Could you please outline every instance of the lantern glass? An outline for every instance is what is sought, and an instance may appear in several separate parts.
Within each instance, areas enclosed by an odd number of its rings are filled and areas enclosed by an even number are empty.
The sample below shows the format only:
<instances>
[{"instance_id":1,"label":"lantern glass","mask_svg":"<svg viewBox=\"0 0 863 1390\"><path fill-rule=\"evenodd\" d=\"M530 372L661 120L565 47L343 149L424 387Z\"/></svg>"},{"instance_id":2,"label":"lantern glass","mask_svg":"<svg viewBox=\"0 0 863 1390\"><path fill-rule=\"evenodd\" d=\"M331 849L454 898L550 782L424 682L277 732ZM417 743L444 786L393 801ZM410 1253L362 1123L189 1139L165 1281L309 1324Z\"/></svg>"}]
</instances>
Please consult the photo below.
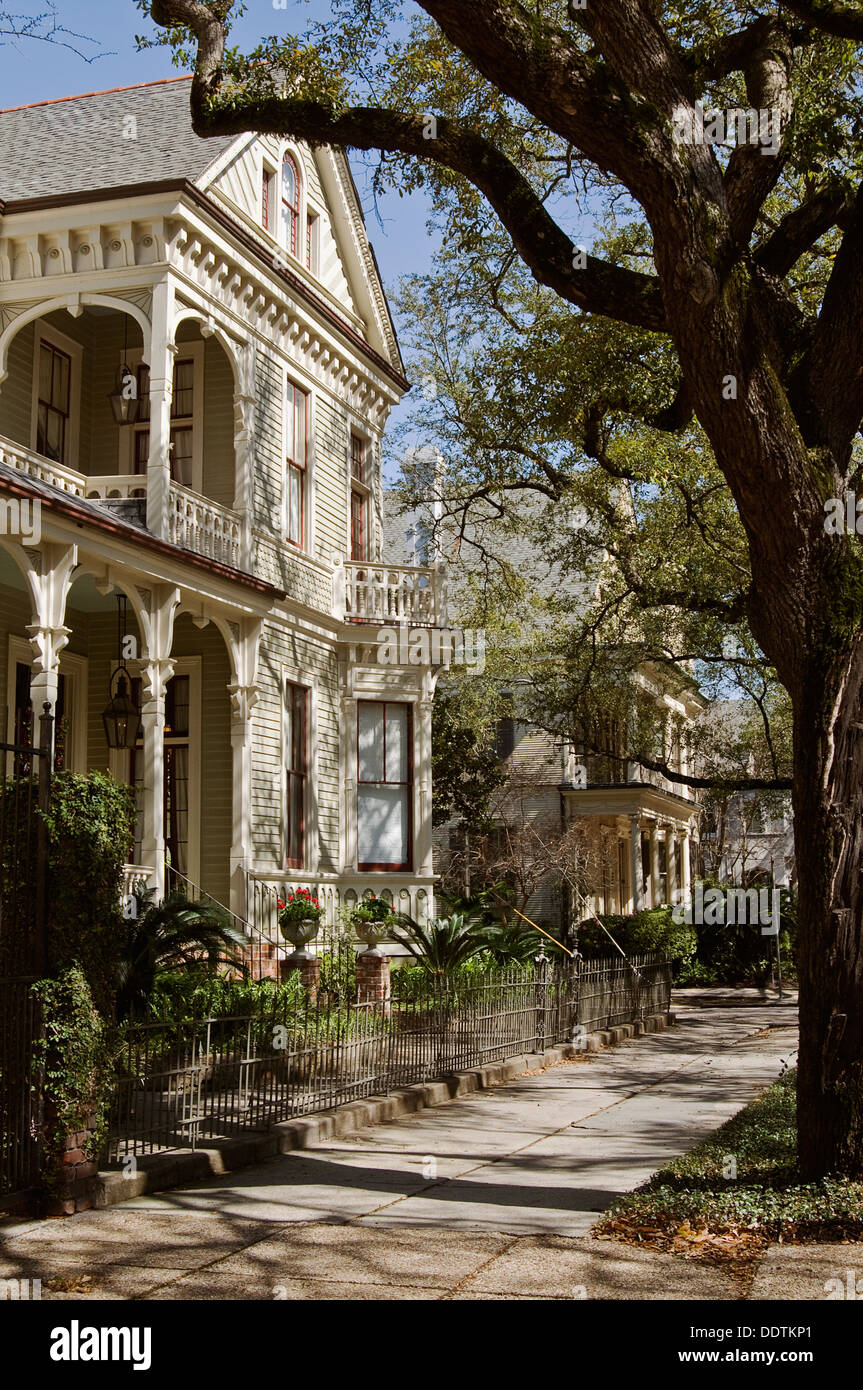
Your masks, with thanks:
<instances>
[{"instance_id":1,"label":"lantern glass","mask_svg":"<svg viewBox=\"0 0 863 1390\"><path fill-rule=\"evenodd\" d=\"M139 402L136 377L128 366L124 365L118 373L115 389L109 396L109 398L116 423L123 425L134 423L138 417Z\"/></svg>"},{"instance_id":2,"label":"lantern glass","mask_svg":"<svg viewBox=\"0 0 863 1390\"><path fill-rule=\"evenodd\" d=\"M128 691L126 676L120 673L117 683L117 688L102 716L108 747L119 749L134 747L138 737L140 722L138 710Z\"/></svg>"}]
</instances>

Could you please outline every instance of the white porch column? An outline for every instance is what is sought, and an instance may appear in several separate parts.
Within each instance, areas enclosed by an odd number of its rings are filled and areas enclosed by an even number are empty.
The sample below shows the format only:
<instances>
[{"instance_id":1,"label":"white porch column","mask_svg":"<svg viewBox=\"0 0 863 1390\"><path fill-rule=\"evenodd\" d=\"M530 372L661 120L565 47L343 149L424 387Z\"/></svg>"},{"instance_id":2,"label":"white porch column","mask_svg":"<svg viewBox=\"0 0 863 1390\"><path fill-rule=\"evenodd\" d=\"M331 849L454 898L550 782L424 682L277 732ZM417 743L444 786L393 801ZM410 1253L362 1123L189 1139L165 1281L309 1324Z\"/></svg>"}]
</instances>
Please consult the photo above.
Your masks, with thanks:
<instances>
[{"instance_id":1,"label":"white porch column","mask_svg":"<svg viewBox=\"0 0 863 1390\"><path fill-rule=\"evenodd\" d=\"M141 717L143 744L143 798L141 856L144 865L155 870L151 885L155 887L157 902L165 895L164 759L165 695L167 684L173 673L174 661L163 658L142 661L140 670L143 684Z\"/></svg>"},{"instance_id":2,"label":"white porch column","mask_svg":"<svg viewBox=\"0 0 863 1390\"><path fill-rule=\"evenodd\" d=\"M169 539L170 525L170 417L175 349L172 338L174 299L173 284L167 279L154 286L152 304L152 326L150 360L150 406L149 449L147 469L147 530L164 540Z\"/></svg>"},{"instance_id":3,"label":"white porch column","mask_svg":"<svg viewBox=\"0 0 863 1390\"><path fill-rule=\"evenodd\" d=\"M655 908L659 903L659 844L658 827L655 820L649 824L650 848L650 907Z\"/></svg>"},{"instance_id":4,"label":"white porch column","mask_svg":"<svg viewBox=\"0 0 863 1390\"><path fill-rule=\"evenodd\" d=\"M247 879L246 872L250 857L251 811L252 711L258 699L258 689L256 685L239 686L232 683L229 687L232 705L231 734L232 762L232 836L230 856L230 909L240 918L248 921Z\"/></svg>"},{"instance_id":5,"label":"white porch column","mask_svg":"<svg viewBox=\"0 0 863 1390\"><path fill-rule=\"evenodd\" d=\"M232 833L230 857L230 908L240 919L249 920L247 871L252 859L251 836L251 807L253 727L252 714L258 701L257 666L260 640L263 624L260 619L244 619L240 625L239 635L228 643L232 669L232 676L228 689L231 701L232 794Z\"/></svg>"},{"instance_id":6,"label":"white porch column","mask_svg":"<svg viewBox=\"0 0 863 1390\"><path fill-rule=\"evenodd\" d=\"M690 902L692 889L691 880L690 837L689 831L685 830L681 837L681 863L682 897L685 904Z\"/></svg>"},{"instance_id":7,"label":"white porch column","mask_svg":"<svg viewBox=\"0 0 863 1390\"><path fill-rule=\"evenodd\" d=\"M151 884L156 890L156 901L165 894L164 760L165 692L174 668L171 652L174 618L180 599L179 588L159 584L150 592L137 591L143 605L137 612L143 646L140 670L142 681L143 797L141 848L142 865L154 869Z\"/></svg>"},{"instance_id":8,"label":"white porch column","mask_svg":"<svg viewBox=\"0 0 863 1390\"><path fill-rule=\"evenodd\" d=\"M666 888L665 901L669 905L673 900L675 861L675 846L674 827L669 824L665 827L666 865Z\"/></svg>"},{"instance_id":9,"label":"white porch column","mask_svg":"<svg viewBox=\"0 0 863 1390\"><path fill-rule=\"evenodd\" d=\"M641 833L641 823L639 814L630 814L630 862L632 893L632 912L637 913L643 908L642 896Z\"/></svg>"},{"instance_id":10,"label":"white porch column","mask_svg":"<svg viewBox=\"0 0 863 1390\"><path fill-rule=\"evenodd\" d=\"M255 406L254 349L247 346L242 353L239 364L241 383L234 395L235 492L233 506L242 518L240 554L240 564L242 569L251 570L252 551L253 466L254 410ZM310 518L309 523L310 536L314 535Z\"/></svg>"},{"instance_id":11,"label":"white porch column","mask_svg":"<svg viewBox=\"0 0 863 1390\"><path fill-rule=\"evenodd\" d=\"M26 628L34 654L31 682L31 696L33 711L33 740L39 742L39 719L45 702L50 702L52 715L56 715L56 706L58 694L60 653L68 643L71 630L64 625L66 602L78 556L77 547L46 543L38 555L39 572L31 571L28 577L34 602L33 620Z\"/></svg>"},{"instance_id":12,"label":"white porch column","mask_svg":"<svg viewBox=\"0 0 863 1390\"><path fill-rule=\"evenodd\" d=\"M431 874L433 869L432 793L431 776L432 698L423 698L416 704L415 754L415 766L417 770L417 813L414 848L417 871L423 875Z\"/></svg>"},{"instance_id":13,"label":"white porch column","mask_svg":"<svg viewBox=\"0 0 863 1390\"><path fill-rule=\"evenodd\" d=\"M357 717L357 700L352 698L345 698L342 703L343 720L344 780L344 861L342 872L356 872L358 847L357 810L357 754L356 739Z\"/></svg>"}]
</instances>

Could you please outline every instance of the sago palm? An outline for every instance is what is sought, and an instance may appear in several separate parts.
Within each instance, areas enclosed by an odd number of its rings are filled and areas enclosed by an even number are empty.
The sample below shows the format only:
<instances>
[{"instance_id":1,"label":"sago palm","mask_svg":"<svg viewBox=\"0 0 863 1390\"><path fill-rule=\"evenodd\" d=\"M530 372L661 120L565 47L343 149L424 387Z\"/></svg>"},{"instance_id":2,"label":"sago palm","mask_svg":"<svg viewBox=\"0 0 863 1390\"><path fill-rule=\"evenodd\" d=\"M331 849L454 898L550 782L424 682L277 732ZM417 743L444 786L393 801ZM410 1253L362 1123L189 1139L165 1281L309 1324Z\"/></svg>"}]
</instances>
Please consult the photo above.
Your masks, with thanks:
<instances>
[{"instance_id":1,"label":"sago palm","mask_svg":"<svg viewBox=\"0 0 863 1390\"><path fill-rule=\"evenodd\" d=\"M158 904L151 902L154 890L135 892L136 914L126 924L127 932L119 970L117 1001L117 1017L124 1018L141 1006L152 992L158 971L207 965L213 968L225 964L245 974L246 966L238 948L245 944L245 936L234 927L226 910L214 902L189 900L182 892L173 892Z\"/></svg>"}]
</instances>

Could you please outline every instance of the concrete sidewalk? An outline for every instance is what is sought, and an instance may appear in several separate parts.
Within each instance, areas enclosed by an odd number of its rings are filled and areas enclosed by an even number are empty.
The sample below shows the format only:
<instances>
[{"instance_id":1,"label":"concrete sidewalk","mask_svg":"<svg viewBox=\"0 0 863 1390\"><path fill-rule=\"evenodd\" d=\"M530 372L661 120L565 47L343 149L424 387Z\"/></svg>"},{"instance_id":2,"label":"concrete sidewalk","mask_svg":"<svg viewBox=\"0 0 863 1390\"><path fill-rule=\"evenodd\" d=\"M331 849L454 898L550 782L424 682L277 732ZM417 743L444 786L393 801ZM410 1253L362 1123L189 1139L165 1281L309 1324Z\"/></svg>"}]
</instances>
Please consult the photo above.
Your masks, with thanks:
<instances>
[{"instance_id":1,"label":"concrete sidewalk","mask_svg":"<svg viewBox=\"0 0 863 1390\"><path fill-rule=\"evenodd\" d=\"M795 1060L795 1014L791 1007L748 1005L736 1008L684 1011L676 1029L514 1080L501 1088L309 1149L286 1154L239 1173L60 1221L8 1224L0 1230L0 1277L41 1277L46 1297L213 1299L331 1298L378 1299L740 1298L741 1286L719 1269L590 1237L597 1213L729 1117ZM843 1272L857 1247L840 1247Z\"/></svg>"}]
</instances>

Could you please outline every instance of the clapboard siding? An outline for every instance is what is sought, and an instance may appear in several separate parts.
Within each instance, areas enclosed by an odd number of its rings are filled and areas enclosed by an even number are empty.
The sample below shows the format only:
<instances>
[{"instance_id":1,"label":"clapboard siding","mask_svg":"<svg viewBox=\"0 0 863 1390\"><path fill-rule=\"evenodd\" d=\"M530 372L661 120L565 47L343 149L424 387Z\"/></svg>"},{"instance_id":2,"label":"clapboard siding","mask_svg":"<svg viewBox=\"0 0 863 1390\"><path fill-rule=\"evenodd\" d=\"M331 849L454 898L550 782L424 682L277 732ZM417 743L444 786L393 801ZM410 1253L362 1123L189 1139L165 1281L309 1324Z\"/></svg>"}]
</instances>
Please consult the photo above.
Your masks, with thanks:
<instances>
[{"instance_id":1,"label":"clapboard siding","mask_svg":"<svg viewBox=\"0 0 863 1390\"><path fill-rule=\"evenodd\" d=\"M233 404L234 382L231 367L223 349L215 338L205 340L204 357L203 449L202 492L208 498L226 507L233 507L235 493L234 416Z\"/></svg>"},{"instance_id":2,"label":"clapboard siding","mask_svg":"<svg viewBox=\"0 0 863 1390\"><path fill-rule=\"evenodd\" d=\"M310 868L334 872L338 864L340 788L339 777L339 666L334 649L300 636L275 622L267 622L262 637L262 654L259 664L259 699L253 719L252 826L253 851L256 859L275 868L281 867L283 848L282 770L284 753L282 737L283 681L294 680L313 686L317 705L317 752L312 789L317 805L319 844L309 846Z\"/></svg>"}]
</instances>

